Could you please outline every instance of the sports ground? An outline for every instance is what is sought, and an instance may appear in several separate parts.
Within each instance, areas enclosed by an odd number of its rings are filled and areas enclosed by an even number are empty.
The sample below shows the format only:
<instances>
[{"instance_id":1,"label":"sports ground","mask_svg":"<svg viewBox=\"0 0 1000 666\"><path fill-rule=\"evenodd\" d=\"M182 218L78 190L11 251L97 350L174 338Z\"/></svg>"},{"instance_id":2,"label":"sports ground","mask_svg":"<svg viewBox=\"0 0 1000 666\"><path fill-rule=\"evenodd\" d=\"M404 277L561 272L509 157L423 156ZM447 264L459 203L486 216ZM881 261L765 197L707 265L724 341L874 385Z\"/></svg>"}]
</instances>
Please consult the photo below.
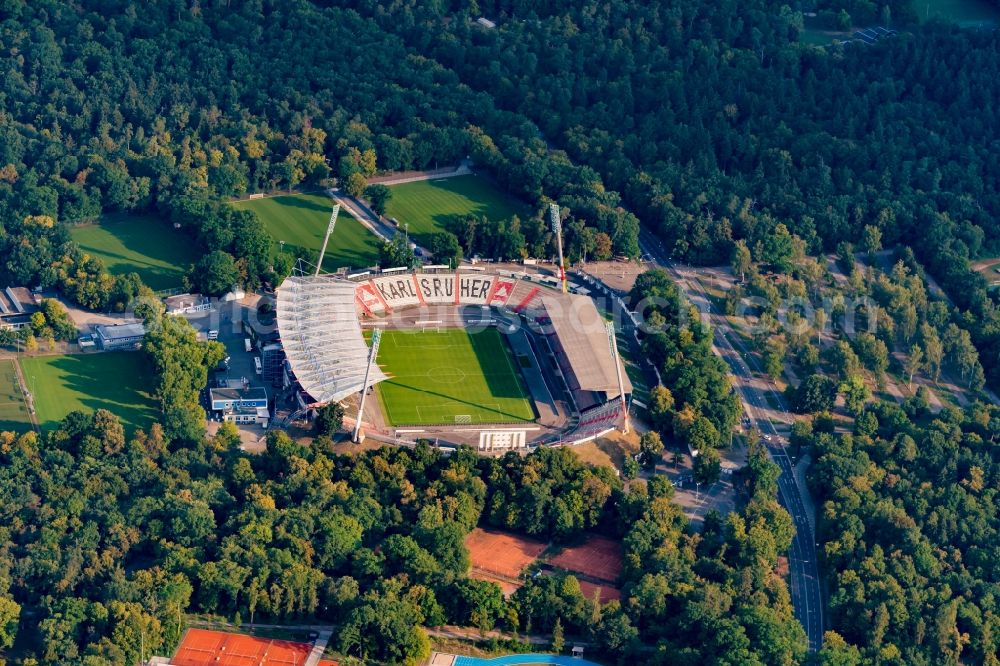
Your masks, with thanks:
<instances>
[{"instance_id":1,"label":"sports ground","mask_svg":"<svg viewBox=\"0 0 1000 666\"><path fill-rule=\"evenodd\" d=\"M10 359L1 359L0 364L0 431L22 432L31 429L31 423L24 397L17 378L15 362Z\"/></svg>"},{"instance_id":2,"label":"sports ground","mask_svg":"<svg viewBox=\"0 0 1000 666\"><path fill-rule=\"evenodd\" d=\"M377 362L390 378L376 386L385 419L392 425L448 425L531 422L536 416L523 381L515 366L507 344L495 328L472 332L459 328L427 331L413 330L384 330Z\"/></svg>"},{"instance_id":3,"label":"sports ground","mask_svg":"<svg viewBox=\"0 0 1000 666\"><path fill-rule=\"evenodd\" d=\"M179 287L187 267L198 259L198 254L189 238L183 232L175 230L165 221L154 215L121 214L105 216L99 224L77 226L70 228L70 236L83 250L101 259L111 274L118 275L134 272L138 273L145 284L155 291Z\"/></svg>"},{"instance_id":4,"label":"sports ground","mask_svg":"<svg viewBox=\"0 0 1000 666\"><path fill-rule=\"evenodd\" d=\"M514 215L525 216L528 210L485 178L469 175L451 178L412 182L391 186L391 196L386 206L386 215L409 225L409 233L420 245L426 245L430 234L443 230L446 221L458 215L470 215L485 216L492 220L508 219Z\"/></svg>"},{"instance_id":5,"label":"sports ground","mask_svg":"<svg viewBox=\"0 0 1000 666\"><path fill-rule=\"evenodd\" d=\"M97 354L27 357L20 360L22 372L29 389L33 393L39 426L43 429L54 427L69 413L78 410L90 412L103 408L113 412L121 419L127 434L138 428L148 429L158 416L157 407L152 397L152 390L144 381L149 374L142 354L133 352L108 352Z\"/></svg>"},{"instance_id":6,"label":"sports ground","mask_svg":"<svg viewBox=\"0 0 1000 666\"><path fill-rule=\"evenodd\" d=\"M231 205L238 208L255 211L274 241L274 250L279 251L281 241L285 242L284 251L293 254L298 250L304 251L313 262L318 255L328 224L333 204L330 198L321 194L298 194L235 202ZM378 263L380 246L378 238L342 208L339 214L334 234L328 246L323 264L324 270L332 272L341 267L364 268Z\"/></svg>"}]
</instances>

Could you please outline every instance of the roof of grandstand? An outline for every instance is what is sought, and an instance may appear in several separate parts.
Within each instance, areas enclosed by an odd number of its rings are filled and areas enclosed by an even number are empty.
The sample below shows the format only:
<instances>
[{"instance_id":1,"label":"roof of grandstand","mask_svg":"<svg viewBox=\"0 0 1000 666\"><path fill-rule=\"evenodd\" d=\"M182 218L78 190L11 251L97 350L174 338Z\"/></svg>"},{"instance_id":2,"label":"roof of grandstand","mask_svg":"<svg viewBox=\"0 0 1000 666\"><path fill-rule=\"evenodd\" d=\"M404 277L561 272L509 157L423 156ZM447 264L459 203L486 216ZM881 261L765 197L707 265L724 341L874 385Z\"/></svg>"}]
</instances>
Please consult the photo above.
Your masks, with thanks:
<instances>
[{"instance_id":1,"label":"roof of grandstand","mask_svg":"<svg viewBox=\"0 0 1000 666\"><path fill-rule=\"evenodd\" d=\"M362 389L367 362L368 347L364 340L355 309L355 283L327 276L288 277L277 290L277 321L287 359L296 378L304 390L318 403L337 402ZM376 365L369 380L372 385L387 378Z\"/></svg>"},{"instance_id":2,"label":"roof of grandstand","mask_svg":"<svg viewBox=\"0 0 1000 666\"><path fill-rule=\"evenodd\" d=\"M614 358L611 353L605 320L589 297L561 294L557 296L545 295L542 302L560 346L581 390L608 393L609 397L619 395L618 378ZM633 390L626 372L622 369L622 380L626 394Z\"/></svg>"}]
</instances>

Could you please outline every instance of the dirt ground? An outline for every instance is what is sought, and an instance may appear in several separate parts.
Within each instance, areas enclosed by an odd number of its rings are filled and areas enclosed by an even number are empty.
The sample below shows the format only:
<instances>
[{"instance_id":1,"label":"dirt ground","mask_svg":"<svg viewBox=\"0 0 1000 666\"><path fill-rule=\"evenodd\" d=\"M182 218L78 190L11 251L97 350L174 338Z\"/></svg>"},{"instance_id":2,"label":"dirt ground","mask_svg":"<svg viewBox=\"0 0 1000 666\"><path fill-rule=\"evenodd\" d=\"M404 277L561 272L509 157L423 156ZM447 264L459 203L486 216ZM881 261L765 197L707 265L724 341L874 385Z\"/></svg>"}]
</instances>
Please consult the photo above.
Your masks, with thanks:
<instances>
[{"instance_id":1,"label":"dirt ground","mask_svg":"<svg viewBox=\"0 0 1000 666\"><path fill-rule=\"evenodd\" d=\"M598 279L611 288L621 292L627 292L631 290L638 276L650 269L648 265L638 262L628 262L607 261L603 262L590 262L577 269Z\"/></svg>"},{"instance_id":2,"label":"dirt ground","mask_svg":"<svg viewBox=\"0 0 1000 666\"><path fill-rule=\"evenodd\" d=\"M575 446L573 449L583 462L595 466L613 467L620 471L626 456L633 455L639 451L639 434L633 429L627 436L617 431L596 440Z\"/></svg>"}]
</instances>

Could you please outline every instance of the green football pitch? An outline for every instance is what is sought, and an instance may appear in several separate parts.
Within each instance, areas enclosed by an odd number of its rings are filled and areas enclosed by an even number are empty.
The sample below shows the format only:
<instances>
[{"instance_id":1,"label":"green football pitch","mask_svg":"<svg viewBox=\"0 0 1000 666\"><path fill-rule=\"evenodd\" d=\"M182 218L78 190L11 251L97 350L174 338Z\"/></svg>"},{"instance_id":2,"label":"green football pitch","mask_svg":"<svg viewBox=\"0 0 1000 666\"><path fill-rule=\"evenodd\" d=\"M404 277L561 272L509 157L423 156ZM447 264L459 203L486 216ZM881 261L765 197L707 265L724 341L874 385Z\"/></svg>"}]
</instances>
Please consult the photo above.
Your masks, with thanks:
<instances>
[{"instance_id":1,"label":"green football pitch","mask_svg":"<svg viewBox=\"0 0 1000 666\"><path fill-rule=\"evenodd\" d=\"M529 213L527 208L485 179L472 175L443 179L412 182L391 186L391 196L386 206L386 215L409 225L409 232L420 245L429 244L429 235L444 230L445 221L458 215L470 215L485 216L492 220L502 220L517 215L523 218Z\"/></svg>"},{"instance_id":2,"label":"green football pitch","mask_svg":"<svg viewBox=\"0 0 1000 666\"><path fill-rule=\"evenodd\" d=\"M31 429L31 424L23 394L17 379L15 363L12 359L1 359L0 364L0 431L7 431L22 432Z\"/></svg>"},{"instance_id":3,"label":"green football pitch","mask_svg":"<svg viewBox=\"0 0 1000 666\"><path fill-rule=\"evenodd\" d=\"M232 206L256 212L273 239L275 252L279 249L281 240L285 243L284 251L295 254L296 249L303 250L314 263L318 255L329 220L333 202L329 197L319 194L298 194L235 202ZM343 267L364 268L378 263L380 244L378 238L342 208L339 214L337 223L323 262L323 270L332 271Z\"/></svg>"},{"instance_id":4,"label":"green football pitch","mask_svg":"<svg viewBox=\"0 0 1000 666\"><path fill-rule=\"evenodd\" d=\"M149 374L143 354L136 352L109 352L95 354L25 357L20 360L23 376L35 398L35 405L39 424L43 429L52 428L68 414L76 410L91 412L101 408L109 410L120 418L128 434L139 428L148 429L159 414L152 396L152 388L147 381Z\"/></svg>"},{"instance_id":5,"label":"green football pitch","mask_svg":"<svg viewBox=\"0 0 1000 666\"><path fill-rule=\"evenodd\" d=\"M145 284L155 290L180 287L183 276L189 265L197 261L199 256L189 238L155 215L141 215L121 214L104 216L99 224L77 226L70 228L70 236L82 249L101 259L111 274L118 275L133 272L138 273Z\"/></svg>"},{"instance_id":6,"label":"green football pitch","mask_svg":"<svg viewBox=\"0 0 1000 666\"><path fill-rule=\"evenodd\" d=\"M431 331L409 330L384 330L377 362L390 378L377 385L377 392L387 421L392 425L448 425L531 422L536 416L522 379L515 365L506 343L494 327L472 333L459 328Z\"/></svg>"}]
</instances>

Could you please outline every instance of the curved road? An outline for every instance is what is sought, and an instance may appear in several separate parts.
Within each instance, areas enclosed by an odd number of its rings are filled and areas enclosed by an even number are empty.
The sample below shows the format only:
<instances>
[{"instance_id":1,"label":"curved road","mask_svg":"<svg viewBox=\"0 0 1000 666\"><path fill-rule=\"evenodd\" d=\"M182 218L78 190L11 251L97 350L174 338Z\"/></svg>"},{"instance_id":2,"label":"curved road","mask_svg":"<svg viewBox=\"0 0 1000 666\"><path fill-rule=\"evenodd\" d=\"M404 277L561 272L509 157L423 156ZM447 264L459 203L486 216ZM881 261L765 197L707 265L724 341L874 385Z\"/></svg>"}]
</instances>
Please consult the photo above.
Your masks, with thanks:
<instances>
[{"instance_id":1,"label":"curved road","mask_svg":"<svg viewBox=\"0 0 1000 666\"><path fill-rule=\"evenodd\" d=\"M799 488L794 476L792 463L783 445L776 426L767 415L767 397L770 393L775 404L783 407L783 398L770 382L754 381L754 372L742 355L738 353L725 334L726 323L723 319L719 324L713 322L714 350L730 367L734 378L734 386L741 398L746 412L763 436L770 456L781 471L778 481L779 501L792 517L795 527L795 535L788 553L790 574L790 591L796 617L806 630L810 651L821 649L824 628L822 595L816 555L816 542L801 495L807 491ZM709 298L695 281L688 280L683 273L683 267L677 267L670 260L661 243L649 231L643 230L640 236L640 246L653 264L665 269L672 275L689 300L703 313L707 313L710 321L714 318ZM757 360L748 357L755 366Z\"/></svg>"}]
</instances>

